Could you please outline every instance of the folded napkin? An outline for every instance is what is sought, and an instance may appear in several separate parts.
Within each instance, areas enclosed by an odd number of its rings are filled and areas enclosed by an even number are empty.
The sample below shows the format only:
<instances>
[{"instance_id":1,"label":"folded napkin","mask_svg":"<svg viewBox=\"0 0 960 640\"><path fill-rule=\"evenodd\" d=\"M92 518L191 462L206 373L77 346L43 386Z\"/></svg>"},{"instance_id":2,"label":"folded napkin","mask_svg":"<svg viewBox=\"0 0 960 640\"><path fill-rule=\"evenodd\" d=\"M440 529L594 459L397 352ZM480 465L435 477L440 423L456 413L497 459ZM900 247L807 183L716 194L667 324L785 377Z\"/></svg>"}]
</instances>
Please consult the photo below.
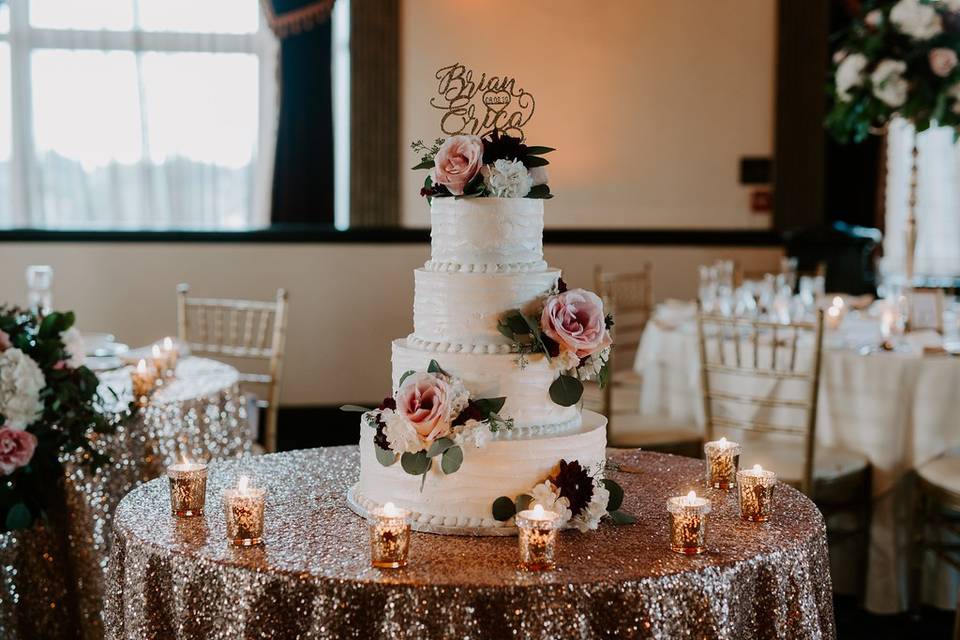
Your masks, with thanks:
<instances>
[{"instance_id":1,"label":"folded napkin","mask_svg":"<svg viewBox=\"0 0 960 640\"><path fill-rule=\"evenodd\" d=\"M673 299L669 299L658 305L655 311L654 318L657 323L666 328L675 328L685 322L695 320L697 307L695 302Z\"/></svg>"}]
</instances>

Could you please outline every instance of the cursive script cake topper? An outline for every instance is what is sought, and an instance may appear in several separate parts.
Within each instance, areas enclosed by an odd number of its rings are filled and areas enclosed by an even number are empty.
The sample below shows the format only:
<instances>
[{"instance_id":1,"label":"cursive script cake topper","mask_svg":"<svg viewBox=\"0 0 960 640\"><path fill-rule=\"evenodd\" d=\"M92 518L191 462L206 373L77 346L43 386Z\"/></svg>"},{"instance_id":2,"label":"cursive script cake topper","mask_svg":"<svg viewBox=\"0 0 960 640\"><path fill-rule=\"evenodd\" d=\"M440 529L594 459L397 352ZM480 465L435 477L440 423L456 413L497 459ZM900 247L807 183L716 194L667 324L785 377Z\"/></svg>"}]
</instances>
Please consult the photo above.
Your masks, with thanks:
<instances>
[{"instance_id":1,"label":"cursive script cake topper","mask_svg":"<svg viewBox=\"0 0 960 640\"><path fill-rule=\"evenodd\" d=\"M438 95L430 99L430 105L443 112L440 123L441 130L445 135L470 134L482 136L496 129L505 134L524 139L523 128L533 116L535 105L534 96L517 85L515 78L504 76L488 76L482 73L476 80L473 71L458 62L438 70L435 77L438 81Z\"/></svg>"}]
</instances>

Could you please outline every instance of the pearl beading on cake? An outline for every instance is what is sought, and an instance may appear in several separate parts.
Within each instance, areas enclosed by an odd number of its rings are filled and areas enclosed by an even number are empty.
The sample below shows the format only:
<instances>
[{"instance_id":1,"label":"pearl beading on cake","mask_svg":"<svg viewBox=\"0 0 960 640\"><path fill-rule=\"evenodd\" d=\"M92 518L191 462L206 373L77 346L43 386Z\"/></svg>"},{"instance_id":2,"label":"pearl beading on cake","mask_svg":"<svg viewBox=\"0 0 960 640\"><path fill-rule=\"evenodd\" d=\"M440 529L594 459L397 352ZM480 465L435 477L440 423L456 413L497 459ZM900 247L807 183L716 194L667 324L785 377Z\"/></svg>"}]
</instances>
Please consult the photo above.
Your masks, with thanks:
<instances>
[{"instance_id":1,"label":"pearl beading on cake","mask_svg":"<svg viewBox=\"0 0 960 640\"><path fill-rule=\"evenodd\" d=\"M412 347L426 351L445 353L497 354L507 354L513 351L512 345L508 344L467 344L425 340L418 337L414 334L410 334L407 338L407 343Z\"/></svg>"}]
</instances>

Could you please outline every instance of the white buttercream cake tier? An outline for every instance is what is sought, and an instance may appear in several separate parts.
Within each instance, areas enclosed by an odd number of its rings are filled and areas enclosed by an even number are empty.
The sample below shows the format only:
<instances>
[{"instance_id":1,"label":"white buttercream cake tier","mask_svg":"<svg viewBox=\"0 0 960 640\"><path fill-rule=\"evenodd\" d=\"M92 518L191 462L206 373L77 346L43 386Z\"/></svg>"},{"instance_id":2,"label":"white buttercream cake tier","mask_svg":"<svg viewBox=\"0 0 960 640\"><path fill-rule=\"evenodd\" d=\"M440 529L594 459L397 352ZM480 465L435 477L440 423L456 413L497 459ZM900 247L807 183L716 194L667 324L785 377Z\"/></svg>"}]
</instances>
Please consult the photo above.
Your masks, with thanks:
<instances>
[{"instance_id":1,"label":"white buttercream cake tier","mask_svg":"<svg viewBox=\"0 0 960 640\"><path fill-rule=\"evenodd\" d=\"M434 464L421 488L421 477L405 473L398 462L387 468L376 460L373 439L376 431L361 421L361 466L359 483L351 490L352 505L362 512L389 502L413 511L414 529L439 533L472 533L480 535L501 535L515 531L515 525L496 521L492 516L492 501L501 496L513 497L530 491L535 485L543 482L560 460L577 460L586 467L593 468L605 460L606 436L606 417L586 410L581 427L559 435L543 435L522 439L493 439L481 448L465 446L463 463L456 473L445 475L438 464Z\"/></svg>"},{"instance_id":2,"label":"white buttercream cake tier","mask_svg":"<svg viewBox=\"0 0 960 640\"><path fill-rule=\"evenodd\" d=\"M420 348L438 351L463 351L477 353L502 353L510 351L511 341L497 330L498 322L507 311L526 307L555 288L561 272L558 268L535 272L505 273L453 273L430 271L421 268L415 270L414 331L409 339Z\"/></svg>"},{"instance_id":3,"label":"white buttercream cake tier","mask_svg":"<svg viewBox=\"0 0 960 640\"><path fill-rule=\"evenodd\" d=\"M411 346L407 340L397 339L392 344L392 379L395 392L405 371L425 371L431 360L435 360L445 371L461 379L474 398L506 397L506 402L500 413L503 417L514 419L516 432L530 429L545 433L577 428L580 424L580 413L576 406L563 407L554 403L549 396L549 387L558 374L541 354L525 355L526 362L522 369L519 363L519 354L434 353Z\"/></svg>"},{"instance_id":4,"label":"white buttercream cake tier","mask_svg":"<svg viewBox=\"0 0 960 640\"><path fill-rule=\"evenodd\" d=\"M438 197L433 199L431 207L431 258L425 265L426 270L450 272L518 272L541 271L546 269L542 251L543 213L543 201L538 199L516 198L461 198Z\"/></svg>"}]
</instances>

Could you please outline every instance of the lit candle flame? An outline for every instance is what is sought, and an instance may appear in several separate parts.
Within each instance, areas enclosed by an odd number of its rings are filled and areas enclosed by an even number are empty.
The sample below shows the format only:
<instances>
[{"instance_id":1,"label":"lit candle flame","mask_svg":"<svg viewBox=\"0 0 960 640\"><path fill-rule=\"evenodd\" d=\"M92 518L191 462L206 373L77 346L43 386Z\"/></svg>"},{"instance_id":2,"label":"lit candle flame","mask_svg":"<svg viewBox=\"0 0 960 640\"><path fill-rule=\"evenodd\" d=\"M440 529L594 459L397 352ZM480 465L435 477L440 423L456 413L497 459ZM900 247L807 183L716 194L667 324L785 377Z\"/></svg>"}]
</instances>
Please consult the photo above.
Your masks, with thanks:
<instances>
[{"instance_id":1,"label":"lit candle flame","mask_svg":"<svg viewBox=\"0 0 960 640\"><path fill-rule=\"evenodd\" d=\"M725 437L721 437L719 443L721 447L726 447L727 445L727 441Z\"/></svg>"},{"instance_id":2,"label":"lit candle flame","mask_svg":"<svg viewBox=\"0 0 960 640\"><path fill-rule=\"evenodd\" d=\"M544 509L542 505L536 503L533 510L533 514L534 518L543 518L544 514Z\"/></svg>"},{"instance_id":3,"label":"lit candle flame","mask_svg":"<svg viewBox=\"0 0 960 640\"><path fill-rule=\"evenodd\" d=\"M687 494L686 499L686 501L688 505L693 505L697 499L697 496L694 490L692 490Z\"/></svg>"},{"instance_id":4,"label":"lit candle flame","mask_svg":"<svg viewBox=\"0 0 960 640\"><path fill-rule=\"evenodd\" d=\"M839 308L843 307L844 303L843 298L839 296L835 296L832 301L832 306Z\"/></svg>"},{"instance_id":5,"label":"lit candle flame","mask_svg":"<svg viewBox=\"0 0 960 640\"><path fill-rule=\"evenodd\" d=\"M249 478L246 476L240 476L238 483L238 491L240 494L244 494L248 493Z\"/></svg>"},{"instance_id":6,"label":"lit candle flame","mask_svg":"<svg viewBox=\"0 0 960 640\"><path fill-rule=\"evenodd\" d=\"M136 370L139 375L145 375L147 372L147 365L145 359L140 359L137 365Z\"/></svg>"},{"instance_id":7,"label":"lit candle flame","mask_svg":"<svg viewBox=\"0 0 960 640\"><path fill-rule=\"evenodd\" d=\"M755 464L753 467L753 471L756 472L762 472L763 470L761 465L759 464Z\"/></svg>"},{"instance_id":8,"label":"lit candle flame","mask_svg":"<svg viewBox=\"0 0 960 640\"><path fill-rule=\"evenodd\" d=\"M394 517L398 515L398 511L395 505L391 502L386 502L383 508L383 515L387 517Z\"/></svg>"},{"instance_id":9,"label":"lit candle flame","mask_svg":"<svg viewBox=\"0 0 960 640\"><path fill-rule=\"evenodd\" d=\"M153 359L154 358L159 358L161 355L160 345L154 344L152 347L151 351Z\"/></svg>"},{"instance_id":10,"label":"lit candle flame","mask_svg":"<svg viewBox=\"0 0 960 640\"><path fill-rule=\"evenodd\" d=\"M172 338L168 336L163 339L163 350L168 351L173 351L173 342Z\"/></svg>"}]
</instances>

